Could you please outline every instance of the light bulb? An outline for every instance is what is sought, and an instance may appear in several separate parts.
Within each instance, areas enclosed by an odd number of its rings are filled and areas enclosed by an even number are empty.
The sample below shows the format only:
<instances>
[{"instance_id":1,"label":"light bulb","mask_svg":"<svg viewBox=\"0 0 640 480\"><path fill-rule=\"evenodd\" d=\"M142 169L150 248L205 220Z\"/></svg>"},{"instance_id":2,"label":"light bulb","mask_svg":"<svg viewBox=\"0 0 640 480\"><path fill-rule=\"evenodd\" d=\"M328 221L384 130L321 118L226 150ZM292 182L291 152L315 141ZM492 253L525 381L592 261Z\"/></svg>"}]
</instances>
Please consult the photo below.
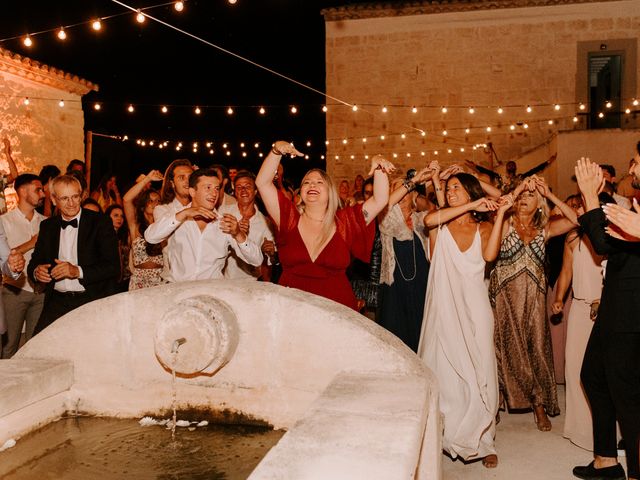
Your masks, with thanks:
<instances>
[{"instance_id":1,"label":"light bulb","mask_svg":"<svg viewBox=\"0 0 640 480\"><path fill-rule=\"evenodd\" d=\"M179 0L175 2L174 7L176 11L181 12L184 10L184 2Z\"/></svg>"},{"instance_id":2,"label":"light bulb","mask_svg":"<svg viewBox=\"0 0 640 480\"><path fill-rule=\"evenodd\" d=\"M381 135L380 138L380 140L385 140L385 135Z\"/></svg>"},{"instance_id":3,"label":"light bulb","mask_svg":"<svg viewBox=\"0 0 640 480\"><path fill-rule=\"evenodd\" d=\"M406 153L406 157L411 157L411 153L407 152L409 153Z\"/></svg>"},{"instance_id":4,"label":"light bulb","mask_svg":"<svg viewBox=\"0 0 640 480\"><path fill-rule=\"evenodd\" d=\"M576 123L578 122L578 117L576 116L573 117L573 122Z\"/></svg>"},{"instance_id":5,"label":"light bulb","mask_svg":"<svg viewBox=\"0 0 640 480\"><path fill-rule=\"evenodd\" d=\"M460 149L460 152L464 152L465 150L462 146Z\"/></svg>"},{"instance_id":6,"label":"light bulb","mask_svg":"<svg viewBox=\"0 0 640 480\"><path fill-rule=\"evenodd\" d=\"M141 24L145 22L145 16L139 9L138 12L136 16L136 21Z\"/></svg>"},{"instance_id":7,"label":"light bulb","mask_svg":"<svg viewBox=\"0 0 640 480\"><path fill-rule=\"evenodd\" d=\"M292 106L290 109L290 110L292 114L296 114L297 112L298 111L296 106Z\"/></svg>"},{"instance_id":8,"label":"light bulb","mask_svg":"<svg viewBox=\"0 0 640 480\"><path fill-rule=\"evenodd\" d=\"M625 110L625 114L629 114L631 113L631 109L630 108L626 108Z\"/></svg>"},{"instance_id":9,"label":"light bulb","mask_svg":"<svg viewBox=\"0 0 640 480\"><path fill-rule=\"evenodd\" d=\"M351 155L350 157L351 159L355 159L355 155Z\"/></svg>"},{"instance_id":10,"label":"light bulb","mask_svg":"<svg viewBox=\"0 0 640 480\"><path fill-rule=\"evenodd\" d=\"M433 153L435 154L433 155L439 155L439 153L436 149Z\"/></svg>"},{"instance_id":11,"label":"light bulb","mask_svg":"<svg viewBox=\"0 0 640 480\"><path fill-rule=\"evenodd\" d=\"M237 0L228 0L229 3L233 5L235 5L237 2Z\"/></svg>"},{"instance_id":12,"label":"light bulb","mask_svg":"<svg viewBox=\"0 0 640 480\"><path fill-rule=\"evenodd\" d=\"M365 137L363 137L362 140L363 143L366 143L367 142L367 138Z\"/></svg>"},{"instance_id":13,"label":"light bulb","mask_svg":"<svg viewBox=\"0 0 640 480\"><path fill-rule=\"evenodd\" d=\"M486 127L486 131L489 132L493 131L492 130L492 128L493 127L490 126Z\"/></svg>"},{"instance_id":14,"label":"light bulb","mask_svg":"<svg viewBox=\"0 0 640 480\"><path fill-rule=\"evenodd\" d=\"M353 105L352 108L352 109L355 113L358 109L357 105Z\"/></svg>"},{"instance_id":15,"label":"light bulb","mask_svg":"<svg viewBox=\"0 0 640 480\"><path fill-rule=\"evenodd\" d=\"M231 152L230 151L226 151L226 155L229 156L231 155Z\"/></svg>"},{"instance_id":16,"label":"light bulb","mask_svg":"<svg viewBox=\"0 0 640 480\"><path fill-rule=\"evenodd\" d=\"M515 125L511 125L510 127L510 131L511 129L512 131L516 129L516 126Z\"/></svg>"},{"instance_id":17,"label":"light bulb","mask_svg":"<svg viewBox=\"0 0 640 480\"><path fill-rule=\"evenodd\" d=\"M447 130L443 130L442 133L443 136L447 136L448 134Z\"/></svg>"},{"instance_id":18,"label":"light bulb","mask_svg":"<svg viewBox=\"0 0 640 480\"><path fill-rule=\"evenodd\" d=\"M387 107L385 106L383 106L382 109L382 113L387 113L388 111Z\"/></svg>"},{"instance_id":19,"label":"light bulb","mask_svg":"<svg viewBox=\"0 0 640 480\"><path fill-rule=\"evenodd\" d=\"M420 152L421 156L425 156L426 155L424 151L422 151Z\"/></svg>"},{"instance_id":20,"label":"light bulb","mask_svg":"<svg viewBox=\"0 0 640 480\"><path fill-rule=\"evenodd\" d=\"M580 103L579 106L579 110L584 111L586 108L586 106L582 103Z\"/></svg>"},{"instance_id":21,"label":"light bulb","mask_svg":"<svg viewBox=\"0 0 640 480\"><path fill-rule=\"evenodd\" d=\"M307 147L310 147L311 146L311 142L309 141L307 141L306 144Z\"/></svg>"},{"instance_id":22,"label":"light bulb","mask_svg":"<svg viewBox=\"0 0 640 480\"><path fill-rule=\"evenodd\" d=\"M608 101L605 103L605 107L608 109L612 108L612 102Z\"/></svg>"},{"instance_id":23,"label":"light bulb","mask_svg":"<svg viewBox=\"0 0 640 480\"><path fill-rule=\"evenodd\" d=\"M26 105L28 106L30 103L30 101L28 97L26 97L23 102L25 106Z\"/></svg>"},{"instance_id":24,"label":"light bulb","mask_svg":"<svg viewBox=\"0 0 640 480\"><path fill-rule=\"evenodd\" d=\"M309 158L309 155L306 155L304 156L305 160L309 160L310 156Z\"/></svg>"},{"instance_id":25,"label":"light bulb","mask_svg":"<svg viewBox=\"0 0 640 480\"><path fill-rule=\"evenodd\" d=\"M228 107L227 112L228 115L232 115L234 112L234 110L230 107Z\"/></svg>"},{"instance_id":26,"label":"light bulb","mask_svg":"<svg viewBox=\"0 0 640 480\"><path fill-rule=\"evenodd\" d=\"M532 111L532 107L531 106L527 106L526 108L526 112L529 113L533 112Z\"/></svg>"},{"instance_id":27,"label":"light bulb","mask_svg":"<svg viewBox=\"0 0 640 480\"><path fill-rule=\"evenodd\" d=\"M412 107L412 113L415 113L413 114L417 113L418 109L417 111L417 107L413 106L415 107Z\"/></svg>"},{"instance_id":28,"label":"light bulb","mask_svg":"<svg viewBox=\"0 0 640 480\"><path fill-rule=\"evenodd\" d=\"M135 109L133 105L129 105L127 109L129 113L133 113Z\"/></svg>"},{"instance_id":29,"label":"light bulb","mask_svg":"<svg viewBox=\"0 0 640 480\"><path fill-rule=\"evenodd\" d=\"M209 152L212 156L214 154L214 150L212 149L210 149Z\"/></svg>"},{"instance_id":30,"label":"light bulb","mask_svg":"<svg viewBox=\"0 0 640 480\"><path fill-rule=\"evenodd\" d=\"M241 148L245 148L245 143L243 142L241 142L240 145Z\"/></svg>"},{"instance_id":31,"label":"light bulb","mask_svg":"<svg viewBox=\"0 0 640 480\"><path fill-rule=\"evenodd\" d=\"M264 107L260 107L259 112L262 116L263 115L267 112L266 111Z\"/></svg>"},{"instance_id":32,"label":"light bulb","mask_svg":"<svg viewBox=\"0 0 640 480\"><path fill-rule=\"evenodd\" d=\"M225 144L224 142L223 147L225 150L228 148L228 144L226 143Z\"/></svg>"},{"instance_id":33,"label":"light bulb","mask_svg":"<svg viewBox=\"0 0 640 480\"><path fill-rule=\"evenodd\" d=\"M405 139L406 138L406 134L404 133L402 133L401 136L402 139Z\"/></svg>"},{"instance_id":34,"label":"light bulb","mask_svg":"<svg viewBox=\"0 0 640 480\"><path fill-rule=\"evenodd\" d=\"M92 21L92 27L94 31L100 31L102 27L101 21L99 19Z\"/></svg>"},{"instance_id":35,"label":"light bulb","mask_svg":"<svg viewBox=\"0 0 640 480\"><path fill-rule=\"evenodd\" d=\"M529 127L527 123L526 122L523 126L524 129L528 129Z\"/></svg>"},{"instance_id":36,"label":"light bulb","mask_svg":"<svg viewBox=\"0 0 640 480\"><path fill-rule=\"evenodd\" d=\"M329 140L326 140L325 143L325 145L329 145L330 144Z\"/></svg>"},{"instance_id":37,"label":"light bulb","mask_svg":"<svg viewBox=\"0 0 640 480\"><path fill-rule=\"evenodd\" d=\"M452 153L452 149L447 149L447 153L451 154Z\"/></svg>"},{"instance_id":38,"label":"light bulb","mask_svg":"<svg viewBox=\"0 0 640 480\"><path fill-rule=\"evenodd\" d=\"M602 112L601 111L598 115L599 118L604 118L604 113Z\"/></svg>"},{"instance_id":39,"label":"light bulb","mask_svg":"<svg viewBox=\"0 0 640 480\"><path fill-rule=\"evenodd\" d=\"M322 107L322 111L326 113L328 110L327 106L326 105Z\"/></svg>"},{"instance_id":40,"label":"light bulb","mask_svg":"<svg viewBox=\"0 0 640 480\"><path fill-rule=\"evenodd\" d=\"M466 134L469 134L470 132L470 128L466 128L465 131Z\"/></svg>"},{"instance_id":41,"label":"light bulb","mask_svg":"<svg viewBox=\"0 0 640 480\"><path fill-rule=\"evenodd\" d=\"M200 115L201 114L201 110L200 107L196 107L194 111L196 115Z\"/></svg>"},{"instance_id":42,"label":"light bulb","mask_svg":"<svg viewBox=\"0 0 640 480\"><path fill-rule=\"evenodd\" d=\"M342 142L343 144L347 144L348 142L348 140L347 139L343 139Z\"/></svg>"},{"instance_id":43,"label":"light bulb","mask_svg":"<svg viewBox=\"0 0 640 480\"><path fill-rule=\"evenodd\" d=\"M447 107L442 107L442 109L441 110L443 114L448 112L448 111Z\"/></svg>"},{"instance_id":44,"label":"light bulb","mask_svg":"<svg viewBox=\"0 0 640 480\"><path fill-rule=\"evenodd\" d=\"M168 112L168 108L165 106L164 105L161 109L162 113L166 113L165 114Z\"/></svg>"},{"instance_id":45,"label":"light bulb","mask_svg":"<svg viewBox=\"0 0 640 480\"><path fill-rule=\"evenodd\" d=\"M149 145L152 146L154 145L154 141L153 140L149 142Z\"/></svg>"},{"instance_id":46,"label":"light bulb","mask_svg":"<svg viewBox=\"0 0 640 480\"><path fill-rule=\"evenodd\" d=\"M498 107L497 112L498 114L502 114L504 111L502 107Z\"/></svg>"},{"instance_id":47,"label":"light bulb","mask_svg":"<svg viewBox=\"0 0 640 480\"><path fill-rule=\"evenodd\" d=\"M63 40L65 40L67 37L66 33L63 27L61 27L57 34L58 39Z\"/></svg>"},{"instance_id":48,"label":"light bulb","mask_svg":"<svg viewBox=\"0 0 640 480\"><path fill-rule=\"evenodd\" d=\"M259 143L256 142L254 145L254 149L255 147L256 149L259 148Z\"/></svg>"},{"instance_id":49,"label":"light bulb","mask_svg":"<svg viewBox=\"0 0 640 480\"><path fill-rule=\"evenodd\" d=\"M426 131L422 130L421 132L421 136L424 136L422 137L426 136L427 132L426 134Z\"/></svg>"},{"instance_id":50,"label":"light bulb","mask_svg":"<svg viewBox=\"0 0 640 480\"><path fill-rule=\"evenodd\" d=\"M247 155L247 153L246 152L242 152L242 157L246 157Z\"/></svg>"},{"instance_id":51,"label":"light bulb","mask_svg":"<svg viewBox=\"0 0 640 480\"><path fill-rule=\"evenodd\" d=\"M559 111L561 108L562 107L558 104L555 104L554 106L554 110Z\"/></svg>"},{"instance_id":52,"label":"light bulb","mask_svg":"<svg viewBox=\"0 0 640 480\"><path fill-rule=\"evenodd\" d=\"M475 109L472 107L470 107L468 111L469 111L469 114L473 114L475 113Z\"/></svg>"},{"instance_id":53,"label":"light bulb","mask_svg":"<svg viewBox=\"0 0 640 480\"><path fill-rule=\"evenodd\" d=\"M64 107L65 105L65 104L64 100L60 100L58 104L60 108L61 107Z\"/></svg>"},{"instance_id":54,"label":"light bulb","mask_svg":"<svg viewBox=\"0 0 640 480\"><path fill-rule=\"evenodd\" d=\"M101 110L101 105L99 103L95 103L94 105L94 109L97 111Z\"/></svg>"},{"instance_id":55,"label":"light bulb","mask_svg":"<svg viewBox=\"0 0 640 480\"><path fill-rule=\"evenodd\" d=\"M26 47L31 47L33 44L33 42L30 36L28 35L24 38L23 43Z\"/></svg>"},{"instance_id":56,"label":"light bulb","mask_svg":"<svg viewBox=\"0 0 640 480\"><path fill-rule=\"evenodd\" d=\"M638 106L640 102L636 99L634 99L632 103L633 106Z\"/></svg>"},{"instance_id":57,"label":"light bulb","mask_svg":"<svg viewBox=\"0 0 640 480\"><path fill-rule=\"evenodd\" d=\"M554 123L554 121L552 120L548 120L548 124L551 125L555 124Z\"/></svg>"}]
</instances>

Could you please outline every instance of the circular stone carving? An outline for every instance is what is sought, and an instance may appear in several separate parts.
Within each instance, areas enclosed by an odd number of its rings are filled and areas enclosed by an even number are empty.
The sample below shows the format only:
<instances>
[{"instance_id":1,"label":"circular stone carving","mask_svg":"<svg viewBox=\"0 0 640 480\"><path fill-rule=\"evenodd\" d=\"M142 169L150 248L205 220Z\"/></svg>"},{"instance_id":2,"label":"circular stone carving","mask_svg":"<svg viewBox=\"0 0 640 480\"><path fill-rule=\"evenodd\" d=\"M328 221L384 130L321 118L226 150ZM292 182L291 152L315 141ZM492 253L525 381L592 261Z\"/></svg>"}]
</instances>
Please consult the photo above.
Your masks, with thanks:
<instances>
[{"instance_id":1,"label":"circular stone carving","mask_svg":"<svg viewBox=\"0 0 640 480\"><path fill-rule=\"evenodd\" d=\"M238 328L236 316L227 304L208 295L198 295L181 301L169 309L157 324L154 341L156 357L167 370L175 370L177 374L186 375L202 374L212 375L226 364L233 357L238 341Z\"/></svg>"}]
</instances>

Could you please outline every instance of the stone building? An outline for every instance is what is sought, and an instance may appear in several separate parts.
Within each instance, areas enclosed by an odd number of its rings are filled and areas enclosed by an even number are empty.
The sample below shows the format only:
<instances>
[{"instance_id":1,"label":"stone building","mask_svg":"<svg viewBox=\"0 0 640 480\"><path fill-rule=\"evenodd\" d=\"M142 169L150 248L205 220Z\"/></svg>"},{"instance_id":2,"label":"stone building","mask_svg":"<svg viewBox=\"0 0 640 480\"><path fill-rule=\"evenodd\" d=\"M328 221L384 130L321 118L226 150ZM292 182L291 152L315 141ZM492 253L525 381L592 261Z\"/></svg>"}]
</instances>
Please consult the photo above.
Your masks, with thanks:
<instances>
[{"instance_id":1,"label":"stone building","mask_svg":"<svg viewBox=\"0 0 640 480\"><path fill-rule=\"evenodd\" d=\"M38 172L44 164L53 164L63 170L72 158L84 159L84 117L81 100L82 96L93 90L97 92L98 86L86 80L11 52L0 47L0 137L6 137L11 141L14 159L20 172ZM7 172L8 168L4 155L0 155L0 170ZM60 106L60 101L64 101L64 106Z\"/></svg>"},{"instance_id":2,"label":"stone building","mask_svg":"<svg viewBox=\"0 0 640 480\"><path fill-rule=\"evenodd\" d=\"M561 195L576 190L569 177L576 157L587 156L601 163L611 163L624 171L640 133L638 77L639 70L640 2L633 0L448 0L417 1L361 4L323 10L326 23L326 69L327 99L327 169L337 178L352 178L358 173L366 173L367 155L383 152L404 169L436 158L445 164L470 160L500 170L508 160L516 160L520 172L558 153L558 159L544 174Z\"/></svg>"}]
</instances>

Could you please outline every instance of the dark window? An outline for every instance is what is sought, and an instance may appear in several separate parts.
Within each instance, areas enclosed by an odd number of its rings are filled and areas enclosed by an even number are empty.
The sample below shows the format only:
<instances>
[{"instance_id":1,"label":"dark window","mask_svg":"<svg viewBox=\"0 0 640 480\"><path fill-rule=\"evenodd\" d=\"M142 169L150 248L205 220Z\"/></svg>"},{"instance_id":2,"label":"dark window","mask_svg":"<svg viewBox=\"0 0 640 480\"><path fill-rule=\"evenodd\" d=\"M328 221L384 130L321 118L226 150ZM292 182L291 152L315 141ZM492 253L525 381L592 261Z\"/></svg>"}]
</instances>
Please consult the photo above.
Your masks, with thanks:
<instances>
[{"instance_id":1,"label":"dark window","mask_svg":"<svg viewBox=\"0 0 640 480\"><path fill-rule=\"evenodd\" d=\"M589 53L589 69L588 76L590 108L589 117L589 128L620 128L621 124L622 104L622 90L623 56L611 54ZM612 105L607 109L607 101ZM605 114L601 118L600 114Z\"/></svg>"}]
</instances>

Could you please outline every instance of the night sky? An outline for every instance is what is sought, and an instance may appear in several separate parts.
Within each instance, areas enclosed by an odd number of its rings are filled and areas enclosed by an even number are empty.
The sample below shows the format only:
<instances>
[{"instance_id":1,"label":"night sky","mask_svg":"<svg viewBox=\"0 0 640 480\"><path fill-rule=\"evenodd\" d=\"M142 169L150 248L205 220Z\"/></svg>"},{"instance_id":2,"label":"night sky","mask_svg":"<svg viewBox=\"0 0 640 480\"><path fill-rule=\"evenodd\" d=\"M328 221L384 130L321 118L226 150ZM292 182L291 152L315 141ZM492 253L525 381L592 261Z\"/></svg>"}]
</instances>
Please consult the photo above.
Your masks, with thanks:
<instances>
[{"instance_id":1,"label":"night sky","mask_svg":"<svg viewBox=\"0 0 640 480\"><path fill-rule=\"evenodd\" d=\"M8 38L122 13L126 14L103 21L101 32L94 32L89 24L66 29L67 39L61 42L53 31L32 37L34 45L27 49L19 39L2 42L3 47L97 83L101 89L84 97L85 129L105 134L130 136L129 142L94 137L93 182L109 169L118 172L122 183L151 168L163 168L174 158L189 158L201 166L218 163L255 169L259 164L258 151L265 152L275 139L291 140L310 156L309 160L287 160L285 166L290 176L295 177L312 166L323 166L325 131L323 97L150 20L138 25L133 14L109 0L84 0L42 1L25 0L11 3L0 19L0 38ZM325 29L321 9L355 2L307 0L238 0L234 6L226 0L187 0L181 14L170 4L146 12L191 33L322 91L325 87ZM137 147L135 139L173 142L164 150ZM140 8L161 4L162 0L123 0L129 5ZM210 154L203 141L213 141L214 156ZM169 105L169 114L162 114L157 105ZM226 141L233 155L227 157L222 146ZM192 152L193 141L200 141L198 154ZM234 105L235 113L230 117L226 112L228 105ZM94 102L100 102L103 108L97 113L93 108ZM258 114L258 105L268 110L265 116ZM177 153L174 144L183 141L183 149ZM130 103L137 107L131 115L126 109ZM200 116L193 113L195 104L202 108ZM289 109L293 104L300 110L293 116ZM255 141L262 146L254 149Z\"/></svg>"}]
</instances>

